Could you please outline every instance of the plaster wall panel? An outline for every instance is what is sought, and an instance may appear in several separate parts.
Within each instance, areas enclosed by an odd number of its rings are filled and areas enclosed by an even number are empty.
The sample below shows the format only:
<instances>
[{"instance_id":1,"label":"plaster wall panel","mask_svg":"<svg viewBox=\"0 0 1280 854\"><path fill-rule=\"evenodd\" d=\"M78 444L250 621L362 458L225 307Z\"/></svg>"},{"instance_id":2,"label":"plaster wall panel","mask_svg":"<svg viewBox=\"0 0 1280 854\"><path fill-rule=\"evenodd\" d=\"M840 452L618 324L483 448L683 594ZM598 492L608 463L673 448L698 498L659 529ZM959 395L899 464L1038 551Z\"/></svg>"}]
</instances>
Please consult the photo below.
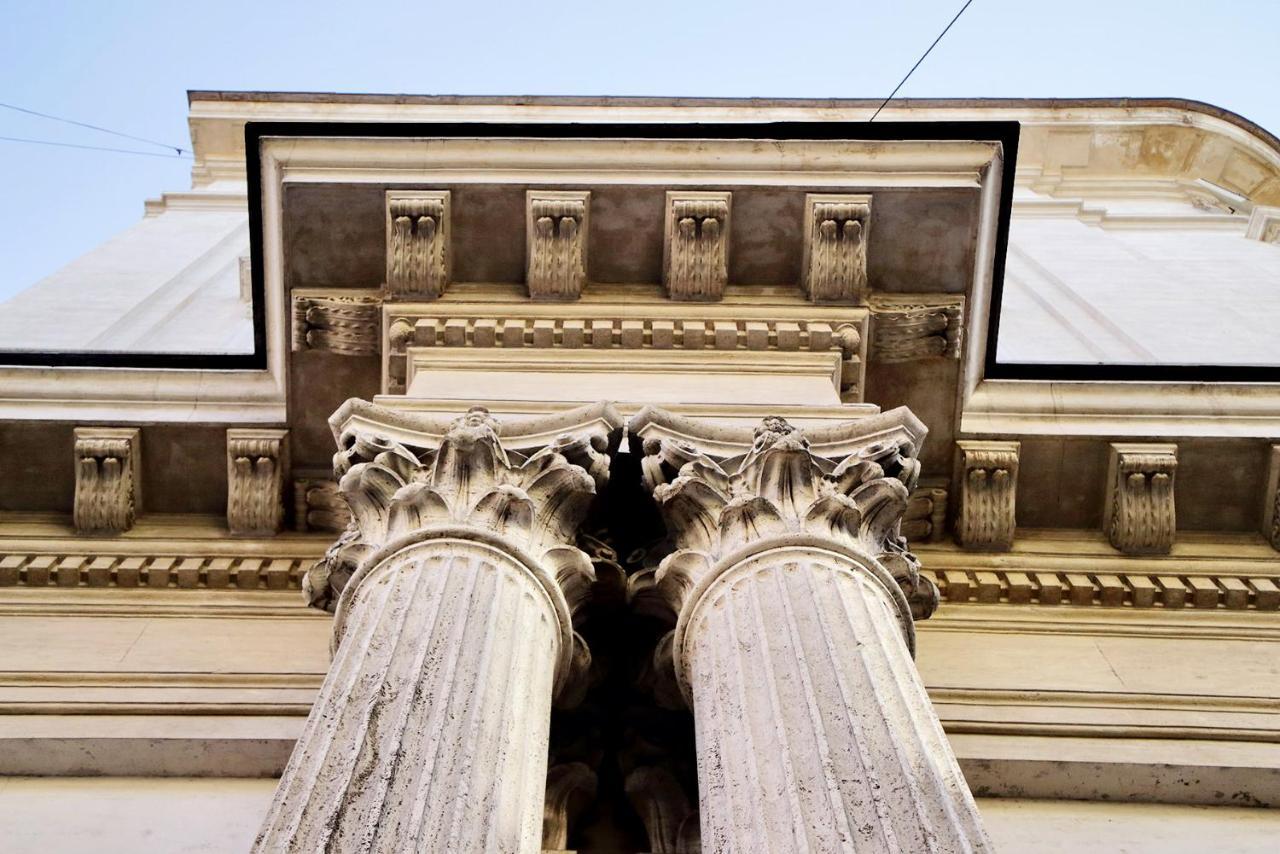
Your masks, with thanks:
<instances>
[{"instance_id":1,"label":"plaster wall panel","mask_svg":"<svg viewBox=\"0 0 1280 854\"><path fill-rule=\"evenodd\" d=\"M643 187L591 186L591 219L588 255L589 259L588 280L593 282L630 284L660 282L662 278L665 187Z\"/></svg>"},{"instance_id":2,"label":"plaster wall panel","mask_svg":"<svg viewBox=\"0 0 1280 854\"><path fill-rule=\"evenodd\" d=\"M1263 442L1243 441L1181 440L1179 444L1176 498L1177 529L1181 531L1204 530L1253 531L1259 530L1261 506L1258 496L1262 495L1267 474L1267 444Z\"/></svg>"},{"instance_id":3,"label":"plaster wall panel","mask_svg":"<svg viewBox=\"0 0 1280 854\"><path fill-rule=\"evenodd\" d=\"M0 510L16 510L70 513L73 505L75 485L75 470L72 462L74 441L71 424L44 424L36 422L0 422L0 448L3 452L0 474L7 486L0 492Z\"/></svg>"},{"instance_id":4,"label":"plaster wall panel","mask_svg":"<svg viewBox=\"0 0 1280 854\"><path fill-rule=\"evenodd\" d=\"M955 396L941 391L954 388L958 376L959 362L953 359L935 358L893 363L878 361L872 356L868 367L865 400L876 404L886 411L898 406L908 406L929 428L920 457L925 477L950 475L954 450L955 428Z\"/></svg>"},{"instance_id":5,"label":"plaster wall panel","mask_svg":"<svg viewBox=\"0 0 1280 854\"><path fill-rule=\"evenodd\" d=\"M1280 810L1139 803L1113 803L992 798L977 798L977 802L996 850L1029 854L1076 854L1081 851L1120 852L1139 854L1257 854L1274 851L1276 838L1280 831Z\"/></svg>"},{"instance_id":6,"label":"plaster wall panel","mask_svg":"<svg viewBox=\"0 0 1280 854\"><path fill-rule=\"evenodd\" d=\"M479 282L522 283L525 277L526 193L527 185L485 185L457 184L441 187L451 191L452 277L454 282ZM574 187L557 185L556 189L575 189Z\"/></svg>"},{"instance_id":7,"label":"plaster wall panel","mask_svg":"<svg viewBox=\"0 0 1280 854\"><path fill-rule=\"evenodd\" d=\"M6 650L1 672L172 673L283 673L323 675L327 669L330 620L320 612L304 613L297 619L264 618L260 619L173 617L41 617L7 616L0 618L0 646Z\"/></svg>"},{"instance_id":8,"label":"plaster wall panel","mask_svg":"<svg viewBox=\"0 0 1280 854\"><path fill-rule=\"evenodd\" d=\"M187 854L247 851L269 804L276 781L270 779L122 778L47 778L13 777L0 779L0 838L10 853L71 854L75 852L167 852Z\"/></svg>"},{"instance_id":9,"label":"plaster wall panel","mask_svg":"<svg viewBox=\"0 0 1280 854\"><path fill-rule=\"evenodd\" d=\"M1021 528L1073 528L1096 529L1101 525L1104 490L1107 469L1106 444L1102 442L1056 438L1020 437L1021 445L1017 505L1016 509L1017 525Z\"/></svg>"},{"instance_id":10,"label":"plaster wall panel","mask_svg":"<svg viewBox=\"0 0 1280 854\"><path fill-rule=\"evenodd\" d=\"M287 185L284 191L283 222L284 270L286 289L298 286L345 287L376 287L385 277L385 187L374 185L327 185Z\"/></svg>"},{"instance_id":11,"label":"plaster wall panel","mask_svg":"<svg viewBox=\"0 0 1280 854\"><path fill-rule=\"evenodd\" d=\"M225 512L227 481L225 460L217 460L207 449L216 446L220 438L225 444L225 429L217 427L167 426L143 427L142 446L143 512L217 514Z\"/></svg>"},{"instance_id":12,"label":"plaster wall panel","mask_svg":"<svg viewBox=\"0 0 1280 854\"><path fill-rule=\"evenodd\" d=\"M775 284L794 285L799 282L803 237L803 193L792 190L754 189L733 189L733 215L730 233L729 266L729 282L737 284Z\"/></svg>"},{"instance_id":13,"label":"plaster wall panel","mask_svg":"<svg viewBox=\"0 0 1280 854\"><path fill-rule=\"evenodd\" d=\"M330 469L335 448L333 437L327 423L328 417L347 399L354 396L368 399L378 393L381 380L378 360L374 357L348 357L320 351L293 352L290 362L290 403L291 457L294 468L311 468Z\"/></svg>"},{"instance_id":14,"label":"plaster wall panel","mask_svg":"<svg viewBox=\"0 0 1280 854\"><path fill-rule=\"evenodd\" d=\"M889 292L914 293L931 292L966 293L971 282L978 207L977 192L962 190L935 190L927 193L876 192L868 258L868 281L873 289ZM877 244L894 250L876 252Z\"/></svg>"},{"instance_id":15,"label":"plaster wall panel","mask_svg":"<svg viewBox=\"0 0 1280 854\"><path fill-rule=\"evenodd\" d=\"M1082 630L1025 632L960 630L924 622L918 632L917 663L929 689L970 688L1028 691L1072 691L1263 697L1280 698L1280 643L1251 640L1227 640L1208 637L1175 637L1151 627L1147 636L1120 636L1100 628L1090 633ZM938 616L944 620L949 610L945 605Z\"/></svg>"}]
</instances>

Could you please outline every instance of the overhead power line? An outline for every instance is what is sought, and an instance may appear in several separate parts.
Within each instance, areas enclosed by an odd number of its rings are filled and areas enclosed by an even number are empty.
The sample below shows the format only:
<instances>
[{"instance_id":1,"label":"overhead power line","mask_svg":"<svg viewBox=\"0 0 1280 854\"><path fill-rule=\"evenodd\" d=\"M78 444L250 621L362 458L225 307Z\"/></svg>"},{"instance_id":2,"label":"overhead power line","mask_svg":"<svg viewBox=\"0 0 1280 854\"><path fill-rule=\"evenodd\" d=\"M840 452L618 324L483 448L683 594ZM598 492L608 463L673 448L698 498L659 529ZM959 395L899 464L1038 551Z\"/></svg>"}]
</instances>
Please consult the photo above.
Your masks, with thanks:
<instances>
[{"instance_id":1,"label":"overhead power line","mask_svg":"<svg viewBox=\"0 0 1280 854\"><path fill-rule=\"evenodd\" d=\"M953 18L911 68L886 99L880 105L868 121L872 123L886 105L890 102L905 83L961 16L974 0L967 0Z\"/></svg>"},{"instance_id":2,"label":"overhead power line","mask_svg":"<svg viewBox=\"0 0 1280 854\"><path fill-rule=\"evenodd\" d=\"M36 139L0 136L0 141L51 146L118 153L174 159L190 159L191 155L183 153L170 154L139 150L78 144Z\"/></svg>"},{"instance_id":3,"label":"overhead power line","mask_svg":"<svg viewBox=\"0 0 1280 854\"><path fill-rule=\"evenodd\" d=\"M104 133L172 150L179 156L190 153L189 149L117 131L88 123L49 114L5 103L0 102L0 107L50 120L85 128Z\"/></svg>"}]
</instances>

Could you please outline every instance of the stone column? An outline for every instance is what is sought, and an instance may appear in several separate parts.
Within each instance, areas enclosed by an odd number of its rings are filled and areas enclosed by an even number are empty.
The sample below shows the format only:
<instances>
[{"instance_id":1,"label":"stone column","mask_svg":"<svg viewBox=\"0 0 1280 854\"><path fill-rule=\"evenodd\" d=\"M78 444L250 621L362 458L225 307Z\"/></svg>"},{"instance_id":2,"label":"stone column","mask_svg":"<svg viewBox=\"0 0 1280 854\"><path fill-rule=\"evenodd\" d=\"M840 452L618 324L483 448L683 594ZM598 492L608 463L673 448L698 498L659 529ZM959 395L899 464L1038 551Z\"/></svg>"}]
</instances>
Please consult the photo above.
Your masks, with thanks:
<instances>
[{"instance_id":1,"label":"stone column","mask_svg":"<svg viewBox=\"0 0 1280 854\"><path fill-rule=\"evenodd\" d=\"M662 511L676 548L658 568L654 582L679 615L671 647L676 678L695 715L703 850L721 852L806 851L961 852L990 850L977 810L912 660L915 618L927 617L937 604L937 589L923 577L897 530L919 471L914 458L925 430L908 411L896 411L804 435L779 418L764 419L745 454L736 455L734 445L748 438L652 410L637 416L630 431L644 437L646 478Z\"/></svg>"},{"instance_id":2,"label":"stone column","mask_svg":"<svg viewBox=\"0 0 1280 854\"><path fill-rule=\"evenodd\" d=\"M481 407L441 430L360 402L349 402L332 419L342 450L335 459L341 490L352 509L354 523L310 574L304 587L313 604L336 607L332 664L254 847L259 851L464 851L537 852L541 844L552 698L590 662L570 619L593 577L590 560L571 544L598 485L607 477L606 434L617 418L608 407L596 407L506 436ZM570 428L548 444L547 430Z\"/></svg>"}]
</instances>

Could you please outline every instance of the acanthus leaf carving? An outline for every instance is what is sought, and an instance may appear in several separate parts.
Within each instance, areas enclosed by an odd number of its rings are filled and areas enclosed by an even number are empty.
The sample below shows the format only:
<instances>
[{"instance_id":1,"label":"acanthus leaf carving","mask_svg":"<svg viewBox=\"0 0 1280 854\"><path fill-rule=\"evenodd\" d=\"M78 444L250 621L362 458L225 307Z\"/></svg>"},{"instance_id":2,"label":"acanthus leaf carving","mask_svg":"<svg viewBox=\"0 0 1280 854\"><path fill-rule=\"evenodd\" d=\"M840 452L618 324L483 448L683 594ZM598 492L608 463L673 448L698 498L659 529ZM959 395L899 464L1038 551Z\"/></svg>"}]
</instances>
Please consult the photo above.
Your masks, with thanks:
<instances>
[{"instance_id":1,"label":"acanthus leaf carving","mask_svg":"<svg viewBox=\"0 0 1280 854\"><path fill-rule=\"evenodd\" d=\"M960 476L960 503L957 536L961 544L968 548L991 550L1008 550L1012 546L1015 530L1015 512L1020 442L960 441L958 445L961 459Z\"/></svg>"},{"instance_id":2,"label":"acanthus leaf carving","mask_svg":"<svg viewBox=\"0 0 1280 854\"><path fill-rule=\"evenodd\" d=\"M571 301L579 298L587 279L587 257L590 192L530 190L527 194L527 254L526 277L530 298L543 301Z\"/></svg>"},{"instance_id":3,"label":"acanthus leaf carving","mask_svg":"<svg viewBox=\"0 0 1280 854\"><path fill-rule=\"evenodd\" d=\"M403 426L396 422L406 417L362 401L349 401L332 419L341 450L333 458L339 489L353 517L343 535L308 573L305 588L309 603L332 610L342 589L365 557L393 539L423 528L453 526L483 531L504 539L540 562L556 581L572 611L584 601L596 576L590 559L577 548L577 530L599 488L608 480L607 433L622 422L609 404L599 404L565 414L551 427L553 439L540 435L527 444L516 433L517 448L505 445L501 426L484 407L474 407L451 423ZM354 414L360 423L341 427Z\"/></svg>"},{"instance_id":4,"label":"acanthus leaf carving","mask_svg":"<svg viewBox=\"0 0 1280 854\"><path fill-rule=\"evenodd\" d=\"M668 191L666 198L665 250L664 278L668 295L673 300L700 301L717 301L722 298L728 277L728 235L731 195L727 192Z\"/></svg>"},{"instance_id":5,"label":"acanthus leaf carving","mask_svg":"<svg viewBox=\"0 0 1280 854\"><path fill-rule=\"evenodd\" d=\"M249 535L273 535L283 528L285 479L289 469L287 430L228 429L227 434L227 467L228 483L227 520L232 534Z\"/></svg>"},{"instance_id":6,"label":"acanthus leaf carving","mask_svg":"<svg viewBox=\"0 0 1280 854\"><path fill-rule=\"evenodd\" d=\"M133 526L141 501L140 430L136 428L103 428L81 427L74 430L75 479L76 484L73 515L76 530L81 533L100 534L122 533Z\"/></svg>"},{"instance_id":7,"label":"acanthus leaf carving","mask_svg":"<svg viewBox=\"0 0 1280 854\"><path fill-rule=\"evenodd\" d=\"M880 441L823 443L828 447L816 450L810 438L783 419L772 415L756 427L747 453L729 457L703 453L694 442L671 436L644 438L642 470L665 521L675 549L660 565L644 595L668 603L677 613L696 584L719 560L756 541L793 535L811 535L833 542L879 562L894 578L921 619L937 608L938 592L931 580L920 574L919 564L899 531L911 491L920 476L915 444L903 431ZM651 408L634 419L632 432L642 436L651 422L679 420ZM859 422L852 422L845 429L856 436ZM834 443L837 456L827 456Z\"/></svg>"},{"instance_id":8,"label":"acanthus leaf carving","mask_svg":"<svg viewBox=\"0 0 1280 854\"><path fill-rule=\"evenodd\" d=\"M1127 554L1164 554L1170 551L1174 541L1176 526L1174 486L1177 463L1177 446L1170 444L1142 444L1116 443L1111 445L1108 495L1104 515L1109 540L1114 547Z\"/></svg>"},{"instance_id":9,"label":"acanthus leaf carving","mask_svg":"<svg viewBox=\"0 0 1280 854\"><path fill-rule=\"evenodd\" d=\"M867 295L867 249L869 236L872 197L868 195L831 195L809 194L805 198L806 234L803 284L806 294L813 302L864 302Z\"/></svg>"},{"instance_id":10,"label":"acanthus leaf carving","mask_svg":"<svg viewBox=\"0 0 1280 854\"><path fill-rule=\"evenodd\" d=\"M443 294L448 284L451 264L450 205L450 191L391 191L386 194L386 291L389 298L435 299Z\"/></svg>"}]
</instances>

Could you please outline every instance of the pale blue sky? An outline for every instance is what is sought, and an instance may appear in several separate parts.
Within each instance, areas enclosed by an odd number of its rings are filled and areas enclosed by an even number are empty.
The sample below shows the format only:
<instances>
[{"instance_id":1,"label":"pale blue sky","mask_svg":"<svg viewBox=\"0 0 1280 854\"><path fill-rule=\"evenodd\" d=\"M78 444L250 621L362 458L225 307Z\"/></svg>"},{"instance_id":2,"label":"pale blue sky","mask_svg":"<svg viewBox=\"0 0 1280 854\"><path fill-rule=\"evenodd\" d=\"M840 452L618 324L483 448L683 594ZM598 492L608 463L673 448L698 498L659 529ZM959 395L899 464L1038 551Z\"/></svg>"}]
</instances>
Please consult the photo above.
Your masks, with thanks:
<instances>
[{"instance_id":1,"label":"pale blue sky","mask_svg":"<svg viewBox=\"0 0 1280 854\"><path fill-rule=\"evenodd\" d=\"M960 6L963 0L926 0L821 2L541 0L435 3L240 2L75 2L3 0L0 33L0 101L187 146L186 89L237 89L454 94L824 97L885 97ZM977 0L899 94L914 97L1022 97L1177 96L1208 101L1280 132L1280 94L1276 59L1280 36L1280 0L1073 0ZM189 186L189 161L0 143L0 300L37 280L140 218L144 199ZM133 148L144 145L0 110L0 135Z\"/></svg>"}]
</instances>

